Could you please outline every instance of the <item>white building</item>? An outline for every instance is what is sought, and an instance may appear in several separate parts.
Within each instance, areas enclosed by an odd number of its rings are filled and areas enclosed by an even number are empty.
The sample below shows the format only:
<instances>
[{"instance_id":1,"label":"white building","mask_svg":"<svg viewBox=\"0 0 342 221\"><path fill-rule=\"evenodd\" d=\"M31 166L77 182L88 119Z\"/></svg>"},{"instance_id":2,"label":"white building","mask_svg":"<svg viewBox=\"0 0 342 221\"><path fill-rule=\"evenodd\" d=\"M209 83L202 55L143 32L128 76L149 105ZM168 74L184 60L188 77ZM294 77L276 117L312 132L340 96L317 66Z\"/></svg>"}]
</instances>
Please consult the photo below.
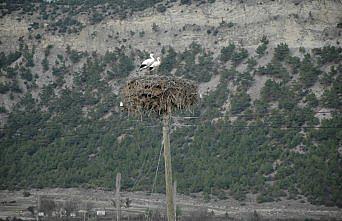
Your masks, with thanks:
<instances>
[{"instance_id":1,"label":"white building","mask_svg":"<svg viewBox=\"0 0 342 221\"><path fill-rule=\"evenodd\" d=\"M96 215L99 216L105 216L106 214L105 210L98 210L97 212L96 210Z\"/></svg>"}]
</instances>

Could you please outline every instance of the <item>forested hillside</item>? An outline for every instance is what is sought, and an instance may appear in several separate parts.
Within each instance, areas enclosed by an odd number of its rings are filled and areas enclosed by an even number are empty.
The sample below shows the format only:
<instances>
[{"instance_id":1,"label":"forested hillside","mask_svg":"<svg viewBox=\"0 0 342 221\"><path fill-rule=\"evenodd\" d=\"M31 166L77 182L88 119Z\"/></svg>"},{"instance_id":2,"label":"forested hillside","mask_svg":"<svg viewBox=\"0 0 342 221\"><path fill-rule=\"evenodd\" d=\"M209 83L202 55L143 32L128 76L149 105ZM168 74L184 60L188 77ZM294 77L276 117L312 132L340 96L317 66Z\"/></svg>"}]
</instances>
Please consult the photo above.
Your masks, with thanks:
<instances>
[{"instance_id":1,"label":"forested hillside","mask_svg":"<svg viewBox=\"0 0 342 221\"><path fill-rule=\"evenodd\" d=\"M182 51L175 50L174 45L160 45L162 65L154 74L179 76L196 81L200 86L203 97L191 112L174 113L171 138L174 178L178 184L178 191L187 194L202 191L206 200L215 197L222 199L230 197L243 201L247 193L256 193L258 203L277 201L285 198L296 199L311 203L342 207L342 170L341 166L342 144L342 48L338 45L327 45L317 48L294 48L285 42L273 45L265 34L255 49L246 47L233 41L215 50L195 41ZM0 107L1 116L8 117L0 132L0 189L59 187L114 188L116 172L122 172L122 188L129 191L143 190L151 191L161 145L161 128L160 119L146 116L136 117L130 116L119 108L120 96L119 89L129 76L134 76L139 64L149 53L122 42L122 46L105 52L81 51L71 47L57 48L50 41L38 55L34 45L27 42L40 41L42 32L56 31L66 34L82 30L82 25L72 18L72 11L66 10L70 15L68 22L55 23L54 29L46 29L33 23L32 28L38 31L30 40L20 39L16 51L0 51L0 94L18 102L10 109L4 105ZM3 3L3 16L20 11L26 15L33 13L30 9L17 8L9 3ZM157 192L164 192L163 166L157 181ZM156 1L151 1L150 5L139 6L141 10L153 6L163 11ZM215 35L215 30L207 30L205 35ZM95 23L102 20L92 14ZM139 38L138 33L131 33L132 38ZM234 25L223 22L222 26ZM107 1L99 1L100 6ZM181 4L190 2L181 0Z\"/></svg>"}]
</instances>

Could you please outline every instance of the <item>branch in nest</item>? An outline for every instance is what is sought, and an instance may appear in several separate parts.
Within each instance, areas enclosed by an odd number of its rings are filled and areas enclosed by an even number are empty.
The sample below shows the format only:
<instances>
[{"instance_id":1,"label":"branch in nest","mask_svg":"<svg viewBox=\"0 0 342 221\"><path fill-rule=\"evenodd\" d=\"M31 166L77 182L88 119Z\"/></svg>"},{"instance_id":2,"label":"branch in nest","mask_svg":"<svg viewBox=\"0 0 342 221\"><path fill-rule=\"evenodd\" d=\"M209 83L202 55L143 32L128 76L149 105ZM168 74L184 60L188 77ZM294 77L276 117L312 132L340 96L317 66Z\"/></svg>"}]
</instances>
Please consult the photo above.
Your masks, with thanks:
<instances>
[{"instance_id":1,"label":"branch in nest","mask_svg":"<svg viewBox=\"0 0 342 221\"><path fill-rule=\"evenodd\" d=\"M188 109L198 101L198 86L192 81L175 77L163 76L146 76L132 79L128 81L121 91L124 103L124 106L127 111L133 113L156 113L160 115L170 110L179 109Z\"/></svg>"}]
</instances>

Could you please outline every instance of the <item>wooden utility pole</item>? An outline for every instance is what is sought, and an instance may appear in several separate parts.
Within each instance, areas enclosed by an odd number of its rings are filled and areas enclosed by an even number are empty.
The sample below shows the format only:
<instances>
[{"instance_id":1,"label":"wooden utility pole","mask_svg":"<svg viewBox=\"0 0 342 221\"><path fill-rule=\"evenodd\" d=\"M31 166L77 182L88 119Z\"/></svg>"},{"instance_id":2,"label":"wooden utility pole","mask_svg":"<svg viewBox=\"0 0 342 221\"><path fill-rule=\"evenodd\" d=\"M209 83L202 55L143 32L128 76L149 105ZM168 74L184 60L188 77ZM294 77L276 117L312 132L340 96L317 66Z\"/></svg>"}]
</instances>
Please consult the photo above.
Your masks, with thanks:
<instances>
[{"instance_id":1,"label":"wooden utility pole","mask_svg":"<svg viewBox=\"0 0 342 221\"><path fill-rule=\"evenodd\" d=\"M165 171L166 194L167 209L167 213L168 221L175 221L175 214L173 198L172 174L171 158L170 147L169 127L170 115L170 111L169 111L163 115L163 137L164 151Z\"/></svg>"},{"instance_id":2,"label":"wooden utility pole","mask_svg":"<svg viewBox=\"0 0 342 221\"><path fill-rule=\"evenodd\" d=\"M115 196L116 200L116 221L120 221L121 210L120 193L121 176L121 173L117 173L116 178L116 198Z\"/></svg>"},{"instance_id":3,"label":"wooden utility pole","mask_svg":"<svg viewBox=\"0 0 342 221\"><path fill-rule=\"evenodd\" d=\"M170 144L170 118L172 109L178 110L183 109L187 109L197 102L198 98L198 87L195 82L171 76L166 76L152 75L150 76L146 76L134 78L128 81L121 90L123 99L126 103L122 105L125 110L132 113L139 114L157 113L156 114L163 117L163 141L165 165L166 200L167 206L167 221L175 221L175 212L173 194L172 172Z\"/></svg>"},{"instance_id":4,"label":"wooden utility pole","mask_svg":"<svg viewBox=\"0 0 342 221\"><path fill-rule=\"evenodd\" d=\"M39 221L39 213L41 210L41 197L38 193L37 198L37 210L38 208L36 216L36 220Z\"/></svg>"},{"instance_id":5,"label":"wooden utility pole","mask_svg":"<svg viewBox=\"0 0 342 221\"><path fill-rule=\"evenodd\" d=\"M178 182L174 181L173 188L173 198L174 208L175 220L177 220L177 206L176 199L177 187L177 183Z\"/></svg>"}]
</instances>

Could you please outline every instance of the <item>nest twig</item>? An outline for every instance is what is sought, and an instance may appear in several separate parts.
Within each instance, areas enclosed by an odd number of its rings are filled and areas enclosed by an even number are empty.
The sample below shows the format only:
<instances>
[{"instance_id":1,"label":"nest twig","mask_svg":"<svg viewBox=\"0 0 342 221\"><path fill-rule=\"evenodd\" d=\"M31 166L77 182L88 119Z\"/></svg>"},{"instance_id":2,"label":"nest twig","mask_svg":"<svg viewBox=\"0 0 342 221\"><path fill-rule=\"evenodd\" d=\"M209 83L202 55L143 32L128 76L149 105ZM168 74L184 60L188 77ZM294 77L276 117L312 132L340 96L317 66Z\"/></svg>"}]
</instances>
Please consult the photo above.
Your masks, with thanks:
<instances>
[{"instance_id":1,"label":"nest twig","mask_svg":"<svg viewBox=\"0 0 342 221\"><path fill-rule=\"evenodd\" d=\"M184 79L168 76L145 76L143 77L139 77L129 80L122 89L121 92L123 99L124 107L128 112L138 114L145 114L156 113L160 115L175 109L188 109L198 101L198 87L194 82Z\"/></svg>"}]
</instances>

